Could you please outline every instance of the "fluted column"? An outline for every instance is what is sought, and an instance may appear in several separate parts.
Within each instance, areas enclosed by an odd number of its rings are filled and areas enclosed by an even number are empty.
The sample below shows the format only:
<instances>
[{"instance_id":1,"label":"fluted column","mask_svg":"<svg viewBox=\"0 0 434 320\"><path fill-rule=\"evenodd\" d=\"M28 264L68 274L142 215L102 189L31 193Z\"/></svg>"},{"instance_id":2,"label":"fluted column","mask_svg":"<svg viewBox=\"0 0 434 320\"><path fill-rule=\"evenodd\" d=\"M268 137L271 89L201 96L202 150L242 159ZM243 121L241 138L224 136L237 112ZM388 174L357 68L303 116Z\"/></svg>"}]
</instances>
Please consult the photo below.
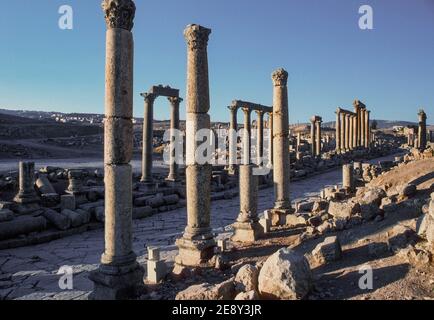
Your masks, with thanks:
<instances>
[{"instance_id":1,"label":"fluted column","mask_svg":"<svg viewBox=\"0 0 434 320\"><path fill-rule=\"evenodd\" d=\"M341 120L340 122L341 114L341 110L342 109L338 108L335 113L336 113L336 131L335 135L336 147L336 152L339 153L341 152Z\"/></svg>"},{"instance_id":2,"label":"fluted column","mask_svg":"<svg viewBox=\"0 0 434 320\"><path fill-rule=\"evenodd\" d=\"M357 115L354 115L352 118L353 132L352 145L352 149L356 149L357 147Z\"/></svg>"},{"instance_id":3,"label":"fluted column","mask_svg":"<svg viewBox=\"0 0 434 320\"><path fill-rule=\"evenodd\" d=\"M344 154L346 151L346 114L344 113L342 113L341 120L341 150Z\"/></svg>"},{"instance_id":4,"label":"fluted column","mask_svg":"<svg viewBox=\"0 0 434 320\"><path fill-rule=\"evenodd\" d=\"M238 128L237 119L237 115L238 107L234 106L229 106L228 108L230 111L230 123L228 141L229 139L229 162L228 160L229 168L229 172L233 174L234 172L235 174L235 170L237 163L237 132Z\"/></svg>"},{"instance_id":5,"label":"fluted column","mask_svg":"<svg viewBox=\"0 0 434 320\"><path fill-rule=\"evenodd\" d=\"M187 113L186 138L187 142L186 163L186 188L187 210L187 226L182 238L178 239L176 243L179 249L179 253L175 260L176 266L173 272L176 274L182 271L183 266L190 267L205 266L214 253L215 244L210 223L210 202L212 166L209 162L204 163L198 158L197 149L205 142L196 140L198 131L204 129L210 130L210 117L208 112L210 108L208 66L207 47L211 30L201 26L193 24L185 29L184 34L187 44L187 88L186 109Z\"/></svg>"},{"instance_id":6,"label":"fluted column","mask_svg":"<svg viewBox=\"0 0 434 320\"><path fill-rule=\"evenodd\" d=\"M321 155L321 147L322 143L321 136L322 136L321 127L322 119L320 118L318 119L317 120L315 124L316 126L316 156L320 157Z\"/></svg>"},{"instance_id":7,"label":"fluted column","mask_svg":"<svg viewBox=\"0 0 434 320\"><path fill-rule=\"evenodd\" d=\"M426 123L427 117L425 112L423 111L425 110L420 110L418 114L419 119L418 138L418 146L421 151L425 150L426 149L427 139L427 134Z\"/></svg>"},{"instance_id":8,"label":"fluted column","mask_svg":"<svg viewBox=\"0 0 434 320\"><path fill-rule=\"evenodd\" d=\"M350 122L349 120L350 116L349 114L345 114L345 151L347 152L349 151L350 133Z\"/></svg>"},{"instance_id":9,"label":"fluted column","mask_svg":"<svg viewBox=\"0 0 434 320\"><path fill-rule=\"evenodd\" d=\"M263 165L263 160L264 138L263 134L264 128L264 111L260 110L256 110L257 118L257 148L256 153L257 159L256 163L259 167Z\"/></svg>"},{"instance_id":10,"label":"fluted column","mask_svg":"<svg viewBox=\"0 0 434 320\"><path fill-rule=\"evenodd\" d=\"M250 141L251 133L251 111L250 109L246 107L247 108L242 108L244 114L244 118L243 139L243 151L242 149L243 159L242 164L245 165L249 165L251 160L251 139Z\"/></svg>"},{"instance_id":11,"label":"fluted column","mask_svg":"<svg viewBox=\"0 0 434 320\"><path fill-rule=\"evenodd\" d=\"M142 93L141 95L144 99L144 117L143 124L142 159L142 174L141 181L147 183L151 183L153 180L152 175L153 153L153 107L156 95L148 93Z\"/></svg>"},{"instance_id":12,"label":"fluted column","mask_svg":"<svg viewBox=\"0 0 434 320\"><path fill-rule=\"evenodd\" d=\"M350 152L352 149L353 151L353 129L354 131L353 122L353 117L352 115L348 115L349 133L349 141L348 143Z\"/></svg>"},{"instance_id":13,"label":"fluted column","mask_svg":"<svg viewBox=\"0 0 434 320\"><path fill-rule=\"evenodd\" d=\"M290 174L289 151L289 134L288 99L288 92L287 87L288 73L283 69L278 69L272 74L272 78L274 87L273 92L273 168L274 168L273 175L275 191L275 202L272 219L272 225L286 224L286 215L292 212L290 197Z\"/></svg>"},{"instance_id":14,"label":"fluted column","mask_svg":"<svg viewBox=\"0 0 434 320\"><path fill-rule=\"evenodd\" d=\"M178 133L179 127L179 111L180 103L184 100L179 97L169 97L168 99L171 105L171 116L170 129L171 133L170 134L171 138L170 145L170 159L169 174L167 180L172 182L176 182L179 180L178 169L178 165L176 157L176 137Z\"/></svg>"},{"instance_id":15,"label":"fluted column","mask_svg":"<svg viewBox=\"0 0 434 320\"><path fill-rule=\"evenodd\" d=\"M104 156L105 168L105 250L101 258L101 263L98 269L91 273L90 279L94 282L94 289L91 298L96 299L123 299L133 297L140 293L143 286L143 270L136 261L136 256L132 249L132 169L129 163L132 157L133 141L133 125L132 121L133 109L133 54L134 48L132 30L135 11L135 3L131 0L104 0L103 5L107 27L106 42L106 73L105 122Z\"/></svg>"}]
</instances>

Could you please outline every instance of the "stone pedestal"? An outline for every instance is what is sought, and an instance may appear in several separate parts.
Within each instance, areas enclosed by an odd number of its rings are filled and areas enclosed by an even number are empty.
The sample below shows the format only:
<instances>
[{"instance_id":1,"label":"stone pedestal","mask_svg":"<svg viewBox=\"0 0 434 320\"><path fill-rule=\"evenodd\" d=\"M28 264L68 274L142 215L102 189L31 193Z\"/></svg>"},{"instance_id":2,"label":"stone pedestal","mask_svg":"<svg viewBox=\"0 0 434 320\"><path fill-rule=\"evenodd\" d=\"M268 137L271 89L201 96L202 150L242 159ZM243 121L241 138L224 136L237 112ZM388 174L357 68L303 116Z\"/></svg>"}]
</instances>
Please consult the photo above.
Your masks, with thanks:
<instances>
[{"instance_id":1,"label":"stone pedestal","mask_svg":"<svg viewBox=\"0 0 434 320\"><path fill-rule=\"evenodd\" d=\"M187 43L188 60L187 67L187 91L186 108L187 112L186 127L186 182L187 216L187 226L182 237L175 242L179 249L179 253L175 260L174 274L178 274L185 267L206 267L214 254L215 242L210 225L210 201L212 166L208 163L202 164L196 157L196 151L203 141L196 141L196 133L202 129L210 129L210 119L208 112L210 107L209 92L207 45L211 30L198 25L188 25L184 32Z\"/></svg>"},{"instance_id":2,"label":"stone pedestal","mask_svg":"<svg viewBox=\"0 0 434 320\"><path fill-rule=\"evenodd\" d=\"M105 147L105 230L105 250L102 256L99 268L90 274L90 278L94 283L94 290L89 298L99 300L108 300L133 298L142 293L144 289L144 269L136 262L136 256L132 249L132 169L129 163L132 155L133 126L132 121L133 107L133 37L131 32L135 11L135 3L131 0L104 0L103 5L107 25L106 56L106 98Z\"/></svg>"},{"instance_id":3,"label":"stone pedestal","mask_svg":"<svg viewBox=\"0 0 434 320\"><path fill-rule=\"evenodd\" d=\"M263 233L263 228L259 223L257 212L258 194L258 176L253 175L254 165L243 165L239 167L239 174L240 204L240 212L237 220L233 225L235 231L231 241L249 243L254 242L259 239Z\"/></svg>"},{"instance_id":4,"label":"stone pedestal","mask_svg":"<svg viewBox=\"0 0 434 320\"><path fill-rule=\"evenodd\" d=\"M77 205L83 204L83 203L87 202L86 191L83 186L83 172L80 170L69 170L68 172L68 176L69 184L67 189L65 192L75 197L75 201Z\"/></svg>"},{"instance_id":5,"label":"stone pedestal","mask_svg":"<svg viewBox=\"0 0 434 320\"><path fill-rule=\"evenodd\" d=\"M289 130L288 107L288 94L287 87L288 73L282 69L278 69L272 74L272 78L274 87L273 92L273 174L275 198L275 203L274 207L271 211L272 215L272 225L282 225L286 223L286 215L293 212L290 199L290 174L289 151Z\"/></svg>"},{"instance_id":6,"label":"stone pedestal","mask_svg":"<svg viewBox=\"0 0 434 320\"><path fill-rule=\"evenodd\" d=\"M19 164L19 193L15 196L14 201L20 204L25 205L32 205L38 208L39 199L37 195L34 187L35 183L35 166L34 162L24 162L20 161Z\"/></svg>"}]
</instances>

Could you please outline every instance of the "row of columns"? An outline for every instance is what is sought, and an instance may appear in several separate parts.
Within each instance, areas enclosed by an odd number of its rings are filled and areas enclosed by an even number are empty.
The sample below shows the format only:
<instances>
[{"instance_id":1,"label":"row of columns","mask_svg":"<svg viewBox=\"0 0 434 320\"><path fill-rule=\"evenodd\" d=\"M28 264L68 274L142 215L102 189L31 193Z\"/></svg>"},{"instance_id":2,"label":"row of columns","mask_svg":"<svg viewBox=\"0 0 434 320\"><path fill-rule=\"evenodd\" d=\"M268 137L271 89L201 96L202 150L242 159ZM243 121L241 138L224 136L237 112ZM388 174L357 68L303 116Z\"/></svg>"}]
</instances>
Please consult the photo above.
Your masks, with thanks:
<instances>
[{"instance_id":1,"label":"row of columns","mask_svg":"<svg viewBox=\"0 0 434 320\"><path fill-rule=\"evenodd\" d=\"M336 150L338 153L342 153L350 151L360 147L365 148L369 148L371 139L370 134L370 113L363 104L356 100L354 104L355 108L355 112L353 112L339 108L336 111Z\"/></svg>"},{"instance_id":2,"label":"row of columns","mask_svg":"<svg viewBox=\"0 0 434 320\"><path fill-rule=\"evenodd\" d=\"M250 139L252 131L251 128L251 112L254 111L257 113L257 126L256 165L263 165L264 147L264 115L268 113L268 124L270 135L272 135L272 129L273 119L272 112L267 110L251 108L250 106L241 107L237 105L232 105L227 108L230 110L230 121L229 128L232 134L229 134L229 171L234 172L237 164L237 135L232 133L236 133L238 129L238 122L237 117L238 109L242 109L244 116L244 121L243 147L243 155L242 164L251 164L251 143ZM269 162L271 165L272 161L272 156L270 156ZM270 146L270 155L272 154L272 146Z\"/></svg>"},{"instance_id":3,"label":"row of columns","mask_svg":"<svg viewBox=\"0 0 434 320\"><path fill-rule=\"evenodd\" d=\"M321 138L322 134L321 130L322 118L319 116L313 116L311 119L311 150L312 156L320 157L321 155L321 150L322 142Z\"/></svg>"}]
</instances>

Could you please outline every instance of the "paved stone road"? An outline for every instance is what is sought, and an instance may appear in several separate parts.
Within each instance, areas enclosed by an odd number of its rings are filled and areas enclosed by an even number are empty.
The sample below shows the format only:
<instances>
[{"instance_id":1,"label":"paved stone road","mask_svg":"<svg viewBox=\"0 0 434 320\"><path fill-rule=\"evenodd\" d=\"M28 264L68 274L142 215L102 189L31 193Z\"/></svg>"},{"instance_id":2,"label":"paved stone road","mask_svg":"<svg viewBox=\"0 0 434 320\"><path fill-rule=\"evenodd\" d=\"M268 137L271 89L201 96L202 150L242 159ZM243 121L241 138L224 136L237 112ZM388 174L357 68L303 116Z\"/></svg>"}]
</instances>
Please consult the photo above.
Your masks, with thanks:
<instances>
[{"instance_id":1,"label":"paved stone road","mask_svg":"<svg viewBox=\"0 0 434 320\"><path fill-rule=\"evenodd\" d=\"M86 299L92 288L92 283L87 277L89 271L97 267L103 248L103 230L95 230L81 234L38 245L0 251L0 298L15 299ZM168 261L173 261L177 249L174 245L176 239L180 237L186 225L186 208L159 214L146 219L134 221L134 249L141 264L145 265L147 256L146 247L150 245L155 245L162 248L162 257ZM341 183L341 170L336 170L300 181L291 183L292 196L294 200L311 196L317 195L320 189L327 185L333 185ZM234 222L238 214L239 204L239 197L229 200L216 201L212 203L212 226L216 232L223 233L226 226ZM58 269L66 265L72 267L74 272L73 280L74 290L61 290L58 285L61 275L57 275ZM261 212L273 206L273 189L269 188L260 191L258 208Z\"/></svg>"}]
</instances>

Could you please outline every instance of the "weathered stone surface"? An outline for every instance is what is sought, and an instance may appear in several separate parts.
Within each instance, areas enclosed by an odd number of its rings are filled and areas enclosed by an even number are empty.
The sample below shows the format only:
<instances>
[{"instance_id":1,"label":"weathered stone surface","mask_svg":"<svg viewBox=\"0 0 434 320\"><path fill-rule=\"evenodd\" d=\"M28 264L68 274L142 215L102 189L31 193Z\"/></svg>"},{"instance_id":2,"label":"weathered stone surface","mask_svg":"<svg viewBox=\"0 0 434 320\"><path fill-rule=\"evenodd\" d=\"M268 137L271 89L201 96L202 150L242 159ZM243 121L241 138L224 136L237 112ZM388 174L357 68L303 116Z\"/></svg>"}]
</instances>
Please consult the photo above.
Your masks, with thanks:
<instances>
[{"instance_id":1,"label":"weathered stone surface","mask_svg":"<svg viewBox=\"0 0 434 320\"><path fill-rule=\"evenodd\" d=\"M361 210L360 211L362 218L366 220L370 220L374 218L381 213L381 211L375 202L370 204L362 204L360 207Z\"/></svg>"},{"instance_id":2,"label":"weathered stone surface","mask_svg":"<svg viewBox=\"0 0 434 320\"><path fill-rule=\"evenodd\" d=\"M69 195L62 195L60 199L61 201L61 210L67 209L70 210L75 210L76 208L75 196L73 195Z\"/></svg>"},{"instance_id":3,"label":"weathered stone surface","mask_svg":"<svg viewBox=\"0 0 434 320\"><path fill-rule=\"evenodd\" d=\"M13 220L14 216L14 214L11 210L7 209L0 209L0 223L3 222L9 221Z\"/></svg>"},{"instance_id":4,"label":"weathered stone surface","mask_svg":"<svg viewBox=\"0 0 434 320\"><path fill-rule=\"evenodd\" d=\"M104 222L105 220L105 207L101 206L99 207L97 207L94 209L95 219L100 222Z\"/></svg>"},{"instance_id":5,"label":"weathered stone surface","mask_svg":"<svg viewBox=\"0 0 434 320\"><path fill-rule=\"evenodd\" d=\"M208 283L198 284L200 285L194 285L178 293L175 300L233 300L235 296L235 286L232 278L229 280L224 282L216 285L212 285Z\"/></svg>"},{"instance_id":6,"label":"weathered stone surface","mask_svg":"<svg viewBox=\"0 0 434 320\"><path fill-rule=\"evenodd\" d=\"M155 211L154 210L153 208L149 206L144 206L146 207L141 207L133 208L133 219L141 219L153 215Z\"/></svg>"},{"instance_id":7,"label":"weathered stone surface","mask_svg":"<svg viewBox=\"0 0 434 320\"><path fill-rule=\"evenodd\" d=\"M235 298L234 300L237 300L242 301L240 300L248 301L259 300L259 296L256 291L252 290L253 291L243 292L239 293Z\"/></svg>"},{"instance_id":8,"label":"weathered stone surface","mask_svg":"<svg viewBox=\"0 0 434 320\"><path fill-rule=\"evenodd\" d=\"M68 217L51 209L45 209L42 215L52 224L58 229L61 230L66 230L70 228L71 226L71 219Z\"/></svg>"},{"instance_id":9,"label":"weathered stone surface","mask_svg":"<svg viewBox=\"0 0 434 320\"><path fill-rule=\"evenodd\" d=\"M86 219L86 217L74 211L66 209L65 209L61 211L61 214L69 218L71 222L71 227L78 227L84 224Z\"/></svg>"},{"instance_id":10,"label":"weathered stone surface","mask_svg":"<svg viewBox=\"0 0 434 320\"><path fill-rule=\"evenodd\" d=\"M357 213L360 212L360 205L357 203L351 201L345 202L340 202L332 201L329 203L329 207L328 211L333 217L338 218L348 218Z\"/></svg>"},{"instance_id":11,"label":"weathered stone surface","mask_svg":"<svg viewBox=\"0 0 434 320\"><path fill-rule=\"evenodd\" d=\"M56 192L49 180L46 174L39 174L38 178L36 181L36 185L41 195L42 194L55 194Z\"/></svg>"},{"instance_id":12,"label":"weathered stone surface","mask_svg":"<svg viewBox=\"0 0 434 320\"><path fill-rule=\"evenodd\" d=\"M279 250L267 259L262 268L259 275L259 291L261 298L268 299L273 299L292 300L304 298L310 291L312 284L312 274L308 263L305 257L295 252L288 248L284 248Z\"/></svg>"},{"instance_id":13,"label":"weathered stone surface","mask_svg":"<svg viewBox=\"0 0 434 320\"><path fill-rule=\"evenodd\" d=\"M258 288L258 281L259 271L257 267L249 264L247 264L240 268L240 269L236 275L235 279L235 283L237 292L244 292L253 291L257 292Z\"/></svg>"},{"instance_id":14,"label":"weathered stone surface","mask_svg":"<svg viewBox=\"0 0 434 320\"><path fill-rule=\"evenodd\" d=\"M338 260L342 257L342 251L340 243L336 236L332 236L326 238L323 242L318 244L312 252L312 255L318 263L326 263Z\"/></svg>"},{"instance_id":15,"label":"weathered stone surface","mask_svg":"<svg viewBox=\"0 0 434 320\"><path fill-rule=\"evenodd\" d=\"M388 252L389 248L387 243L385 242L373 242L368 244L368 253L371 257L378 258L382 257Z\"/></svg>"},{"instance_id":16,"label":"weathered stone surface","mask_svg":"<svg viewBox=\"0 0 434 320\"><path fill-rule=\"evenodd\" d=\"M378 206L382 205L381 204L381 200L386 197L387 197L387 193L382 189L377 187L372 187L374 188L363 188L359 189L356 196L360 199L359 202L361 205L365 204L369 205L370 204L375 204Z\"/></svg>"},{"instance_id":17,"label":"weathered stone surface","mask_svg":"<svg viewBox=\"0 0 434 320\"><path fill-rule=\"evenodd\" d=\"M0 223L0 240L10 239L16 237L20 235L26 235L33 232L38 232L46 229L47 224L47 220L43 217L39 216L40 217L21 216L23 217L18 217L13 220Z\"/></svg>"}]
</instances>

